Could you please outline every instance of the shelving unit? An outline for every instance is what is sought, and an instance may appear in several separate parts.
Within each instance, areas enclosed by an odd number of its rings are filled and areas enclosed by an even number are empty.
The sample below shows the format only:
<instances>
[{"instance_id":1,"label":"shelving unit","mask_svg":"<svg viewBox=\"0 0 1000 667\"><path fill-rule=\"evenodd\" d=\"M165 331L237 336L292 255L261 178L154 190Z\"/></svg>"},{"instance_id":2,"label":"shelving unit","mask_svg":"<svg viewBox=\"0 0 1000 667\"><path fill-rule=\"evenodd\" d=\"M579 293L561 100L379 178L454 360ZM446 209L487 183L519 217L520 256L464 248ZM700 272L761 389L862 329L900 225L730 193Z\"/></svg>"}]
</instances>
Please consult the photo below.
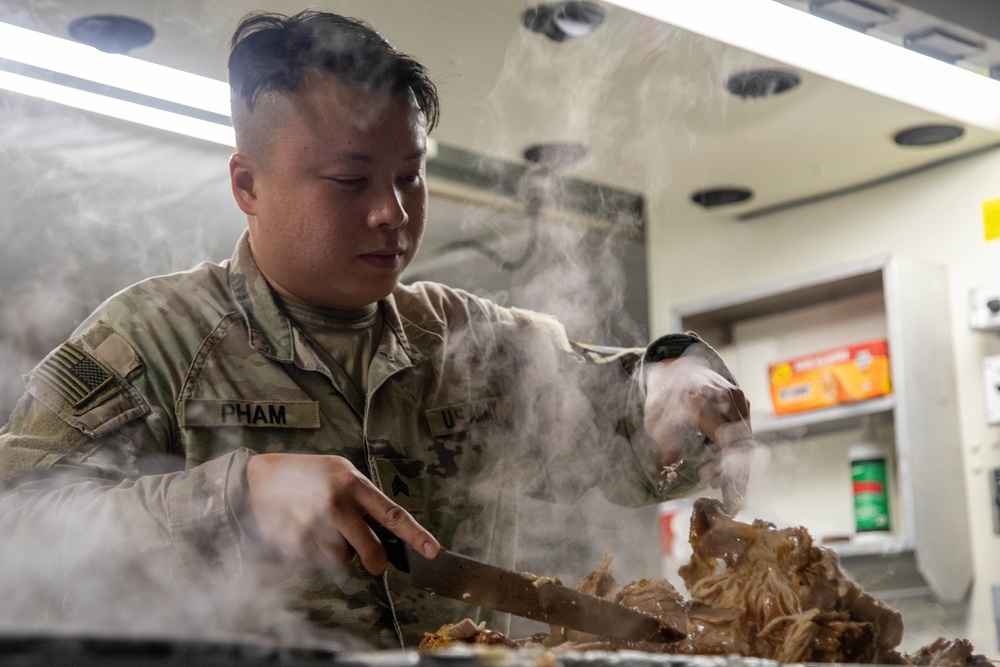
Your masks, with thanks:
<instances>
[{"instance_id":1,"label":"shelving unit","mask_svg":"<svg viewBox=\"0 0 1000 667\"><path fill-rule=\"evenodd\" d=\"M792 436L808 434L815 435L850 428L856 428L865 417L891 414L895 408L896 400L894 394L870 400L786 416L773 416L754 421L754 431L756 435L777 434Z\"/></svg>"},{"instance_id":2,"label":"shelving unit","mask_svg":"<svg viewBox=\"0 0 1000 667\"><path fill-rule=\"evenodd\" d=\"M800 443L817 451L848 438L870 420L884 426L893 451L891 487L896 519L891 534L843 535L843 541L830 541L850 570L850 560L889 558L913 563L928 590L940 601L963 600L972 582L972 566L956 400L946 270L934 264L896 256L885 256L675 307L675 331L695 331L724 355L751 400L754 431L761 444ZM888 339L893 394L876 399L788 416L774 416L766 389L769 363L839 345L856 343L876 336ZM808 500L822 509L825 499L805 496L833 488L828 485L801 483L789 505ZM830 460L803 474L832 475ZM846 460L841 472L846 490L850 482Z\"/></svg>"}]
</instances>

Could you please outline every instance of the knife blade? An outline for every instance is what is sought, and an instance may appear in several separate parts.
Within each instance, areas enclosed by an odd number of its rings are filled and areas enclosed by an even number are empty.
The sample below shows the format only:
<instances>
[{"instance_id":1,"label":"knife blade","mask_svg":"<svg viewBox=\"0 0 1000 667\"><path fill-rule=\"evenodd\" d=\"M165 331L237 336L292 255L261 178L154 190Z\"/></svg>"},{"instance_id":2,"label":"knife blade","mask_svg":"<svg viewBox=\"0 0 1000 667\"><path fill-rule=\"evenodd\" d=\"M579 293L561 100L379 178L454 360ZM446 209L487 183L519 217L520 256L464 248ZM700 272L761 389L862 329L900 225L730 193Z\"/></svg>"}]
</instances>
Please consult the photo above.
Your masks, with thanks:
<instances>
[{"instance_id":1,"label":"knife blade","mask_svg":"<svg viewBox=\"0 0 1000 667\"><path fill-rule=\"evenodd\" d=\"M409 573L411 585L435 594L556 626L580 631L595 635L637 641L665 643L681 640L686 634L686 614L681 606L665 615L666 620L592 596L534 576L503 569L442 549L434 559L427 559L383 526L379 525L372 528L385 547L389 562L398 570Z\"/></svg>"}]
</instances>

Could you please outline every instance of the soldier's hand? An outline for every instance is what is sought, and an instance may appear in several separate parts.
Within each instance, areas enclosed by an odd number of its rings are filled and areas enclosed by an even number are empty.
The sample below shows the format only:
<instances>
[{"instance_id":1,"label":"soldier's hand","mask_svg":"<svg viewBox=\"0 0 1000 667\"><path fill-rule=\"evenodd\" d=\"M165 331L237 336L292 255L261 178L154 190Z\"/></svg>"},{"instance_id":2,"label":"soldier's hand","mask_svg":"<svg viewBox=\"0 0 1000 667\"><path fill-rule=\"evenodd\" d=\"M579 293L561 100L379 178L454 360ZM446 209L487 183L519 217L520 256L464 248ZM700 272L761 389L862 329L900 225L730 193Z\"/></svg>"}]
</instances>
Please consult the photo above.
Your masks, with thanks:
<instances>
[{"instance_id":1,"label":"soldier's hand","mask_svg":"<svg viewBox=\"0 0 1000 667\"><path fill-rule=\"evenodd\" d=\"M717 444L721 451L721 460L712 462L701 471L702 478L715 486L730 484L740 496L745 495L754 443L750 423L749 404L742 390L710 367L709 362L697 355L686 355L678 358L654 363L648 367L646 378L646 399L644 409L644 427L660 446L664 466L675 463L682 455L711 441Z\"/></svg>"},{"instance_id":2,"label":"soldier's hand","mask_svg":"<svg viewBox=\"0 0 1000 667\"><path fill-rule=\"evenodd\" d=\"M381 574L387 567L386 552L364 518L371 517L430 559L441 549L436 539L407 512L387 497L348 460L337 456L290 454L260 454L250 457L247 470L250 509L261 536L288 556L305 559L316 564L334 562L346 565L357 554L365 568L373 574Z\"/></svg>"}]
</instances>

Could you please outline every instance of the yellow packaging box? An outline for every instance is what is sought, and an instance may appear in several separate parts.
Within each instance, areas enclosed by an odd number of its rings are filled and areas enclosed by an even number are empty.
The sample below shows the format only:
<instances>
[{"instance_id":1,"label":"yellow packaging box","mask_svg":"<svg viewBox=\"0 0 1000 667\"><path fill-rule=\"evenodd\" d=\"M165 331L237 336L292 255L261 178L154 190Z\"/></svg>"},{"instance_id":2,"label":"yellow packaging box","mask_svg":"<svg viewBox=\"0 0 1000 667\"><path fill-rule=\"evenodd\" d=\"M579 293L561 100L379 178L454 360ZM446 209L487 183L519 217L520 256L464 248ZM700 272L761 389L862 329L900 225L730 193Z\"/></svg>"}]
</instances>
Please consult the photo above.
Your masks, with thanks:
<instances>
[{"instance_id":1,"label":"yellow packaging box","mask_svg":"<svg viewBox=\"0 0 1000 667\"><path fill-rule=\"evenodd\" d=\"M786 414L828 407L873 398L891 393L891 387L887 341L883 339L837 348L776 363L770 365L770 390L775 414Z\"/></svg>"}]
</instances>

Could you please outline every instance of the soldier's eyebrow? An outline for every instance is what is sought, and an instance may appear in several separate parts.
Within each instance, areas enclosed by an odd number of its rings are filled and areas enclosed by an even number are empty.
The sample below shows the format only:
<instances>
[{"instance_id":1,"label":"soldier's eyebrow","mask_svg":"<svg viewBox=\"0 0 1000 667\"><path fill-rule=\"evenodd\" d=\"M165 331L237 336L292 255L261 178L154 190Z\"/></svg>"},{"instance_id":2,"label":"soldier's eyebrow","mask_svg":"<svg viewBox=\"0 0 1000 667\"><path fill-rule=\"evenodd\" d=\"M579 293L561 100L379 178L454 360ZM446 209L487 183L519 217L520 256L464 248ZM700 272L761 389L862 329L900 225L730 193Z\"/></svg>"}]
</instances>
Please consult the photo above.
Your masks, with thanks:
<instances>
[{"instance_id":1,"label":"soldier's eyebrow","mask_svg":"<svg viewBox=\"0 0 1000 667\"><path fill-rule=\"evenodd\" d=\"M375 158L371 155L360 151L346 150L337 150L329 153L326 157L330 162L339 163L351 163L369 165L375 162ZM409 162L422 159L426 156L427 152L425 147L421 147L405 156L402 162Z\"/></svg>"},{"instance_id":2,"label":"soldier's eyebrow","mask_svg":"<svg viewBox=\"0 0 1000 667\"><path fill-rule=\"evenodd\" d=\"M333 162L370 164L374 162L374 157L369 154L357 151L347 150L338 150L327 155L328 159Z\"/></svg>"}]
</instances>

